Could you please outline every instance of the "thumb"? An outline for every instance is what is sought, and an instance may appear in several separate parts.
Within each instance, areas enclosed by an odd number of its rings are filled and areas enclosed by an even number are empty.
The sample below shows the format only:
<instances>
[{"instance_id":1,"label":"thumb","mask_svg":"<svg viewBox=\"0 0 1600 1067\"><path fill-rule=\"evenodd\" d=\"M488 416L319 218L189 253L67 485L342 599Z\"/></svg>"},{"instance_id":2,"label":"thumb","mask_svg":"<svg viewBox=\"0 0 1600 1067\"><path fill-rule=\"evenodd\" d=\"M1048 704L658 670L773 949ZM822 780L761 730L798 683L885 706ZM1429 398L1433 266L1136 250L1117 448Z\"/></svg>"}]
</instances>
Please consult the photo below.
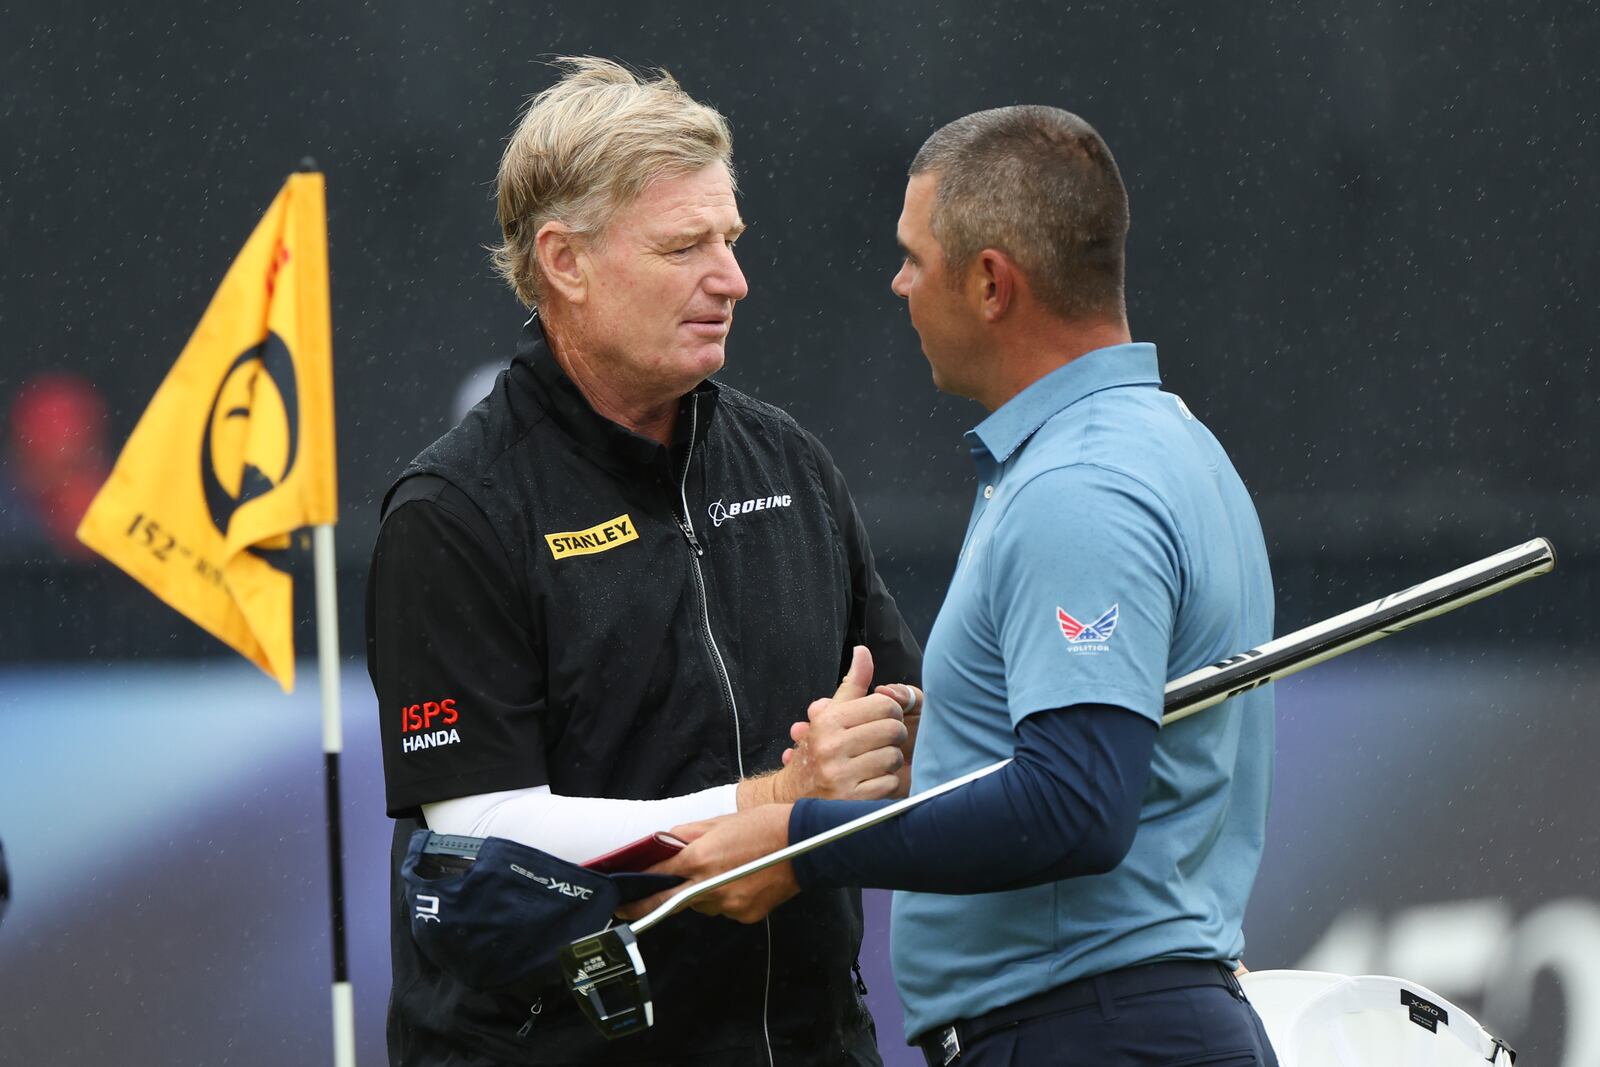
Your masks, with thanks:
<instances>
[{"instance_id":1,"label":"thumb","mask_svg":"<svg viewBox=\"0 0 1600 1067\"><path fill-rule=\"evenodd\" d=\"M713 829L717 819L713 818L679 825L674 827L669 831L671 835L687 843L693 842Z\"/></svg>"},{"instance_id":2,"label":"thumb","mask_svg":"<svg viewBox=\"0 0 1600 1067\"><path fill-rule=\"evenodd\" d=\"M874 667L871 654L868 648L862 644L853 647L851 665L834 696L835 700L853 700L867 695L870 689Z\"/></svg>"}]
</instances>

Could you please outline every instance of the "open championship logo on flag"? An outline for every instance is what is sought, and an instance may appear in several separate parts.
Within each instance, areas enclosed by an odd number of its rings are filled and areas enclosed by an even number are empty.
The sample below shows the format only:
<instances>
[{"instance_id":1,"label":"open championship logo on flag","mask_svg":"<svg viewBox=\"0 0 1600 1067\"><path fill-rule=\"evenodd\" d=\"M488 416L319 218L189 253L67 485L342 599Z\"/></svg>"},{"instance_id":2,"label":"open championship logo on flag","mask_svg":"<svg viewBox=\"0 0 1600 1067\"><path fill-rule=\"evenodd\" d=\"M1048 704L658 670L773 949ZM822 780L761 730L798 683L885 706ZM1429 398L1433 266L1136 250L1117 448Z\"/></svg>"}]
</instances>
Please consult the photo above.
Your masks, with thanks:
<instances>
[{"instance_id":1,"label":"open championship logo on flag","mask_svg":"<svg viewBox=\"0 0 1600 1067\"><path fill-rule=\"evenodd\" d=\"M290 176L229 268L194 332L131 434L109 478L81 520L77 537L172 606L277 679L286 691L292 688L294 673L292 578L284 567L292 531L334 523L336 502L325 196L322 174L307 171Z\"/></svg>"},{"instance_id":2,"label":"open championship logo on flag","mask_svg":"<svg viewBox=\"0 0 1600 1067\"><path fill-rule=\"evenodd\" d=\"M1114 604L1091 623L1084 624L1058 606L1057 611L1057 621L1063 635L1068 642L1069 652L1077 654L1105 652L1116 628L1119 615L1119 604Z\"/></svg>"}]
</instances>

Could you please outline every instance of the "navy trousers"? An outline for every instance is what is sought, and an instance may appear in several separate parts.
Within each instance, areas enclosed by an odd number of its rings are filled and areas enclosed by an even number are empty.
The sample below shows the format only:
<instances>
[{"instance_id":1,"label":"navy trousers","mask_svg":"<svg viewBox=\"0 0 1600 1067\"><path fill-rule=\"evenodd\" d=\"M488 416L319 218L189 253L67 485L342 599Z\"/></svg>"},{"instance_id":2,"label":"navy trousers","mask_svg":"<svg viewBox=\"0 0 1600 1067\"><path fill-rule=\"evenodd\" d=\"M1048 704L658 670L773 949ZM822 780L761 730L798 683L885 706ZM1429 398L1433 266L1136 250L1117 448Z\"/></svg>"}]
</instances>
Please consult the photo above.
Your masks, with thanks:
<instances>
[{"instance_id":1,"label":"navy trousers","mask_svg":"<svg viewBox=\"0 0 1600 1067\"><path fill-rule=\"evenodd\" d=\"M1277 1067L1277 1060L1259 1017L1242 995L1222 986L1210 985L1160 990L1124 998L1101 997L1097 1003L1009 1023L965 1045L954 1067Z\"/></svg>"}]
</instances>

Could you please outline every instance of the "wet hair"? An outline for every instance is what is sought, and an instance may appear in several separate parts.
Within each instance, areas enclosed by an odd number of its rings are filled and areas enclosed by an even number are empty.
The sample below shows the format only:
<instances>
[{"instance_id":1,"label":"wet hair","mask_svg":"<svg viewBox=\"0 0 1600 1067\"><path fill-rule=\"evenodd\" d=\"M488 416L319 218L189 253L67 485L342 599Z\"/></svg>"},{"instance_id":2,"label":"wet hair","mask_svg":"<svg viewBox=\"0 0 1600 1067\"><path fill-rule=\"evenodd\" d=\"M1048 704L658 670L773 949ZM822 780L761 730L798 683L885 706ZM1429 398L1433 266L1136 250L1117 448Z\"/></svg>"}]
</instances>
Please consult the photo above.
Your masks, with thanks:
<instances>
[{"instance_id":1,"label":"wet hair","mask_svg":"<svg viewBox=\"0 0 1600 1067\"><path fill-rule=\"evenodd\" d=\"M536 234L549 221L560 221L578 232L601 240L612 217L657 179L679 177L720 161L731 170L732 134L724 116L691 98L665 70L643 76L616 62L587 56L558 58L552 62L564 75L528 102L502 156L498 174L498 216L504 240L491 251L496 270L527 306L538 304L544 282L535 251Z\"/></svg>"},{"instance_id":2,"label":"wet hair","mask_svg":"<svg viewBox=\"0 0 1600 1067\"><path fill-rule=\"evenodd\" d=\"M941 247L952 284L957 284L978 253L987 247L1002 251L1021 267L1039 301L1061 319L1124 318L1124 251L1129 222L1127 194L1114 159L1099 133L1079 116L1054 107L1028 105L981 111L951 122L931 135L912 161L910 175L931 174L938 178L930 229Z\"/></svg>"}]
</instances>

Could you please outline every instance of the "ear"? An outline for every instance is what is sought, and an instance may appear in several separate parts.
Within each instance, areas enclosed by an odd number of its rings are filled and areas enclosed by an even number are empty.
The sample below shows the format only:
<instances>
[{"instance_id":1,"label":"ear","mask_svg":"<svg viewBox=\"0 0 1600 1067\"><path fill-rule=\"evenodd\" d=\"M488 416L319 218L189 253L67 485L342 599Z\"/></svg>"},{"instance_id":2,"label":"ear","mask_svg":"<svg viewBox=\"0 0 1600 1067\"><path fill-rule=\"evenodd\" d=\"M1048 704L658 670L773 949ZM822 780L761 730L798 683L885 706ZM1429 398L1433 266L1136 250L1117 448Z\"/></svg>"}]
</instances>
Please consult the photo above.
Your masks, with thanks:
<instances>
[{"instance_id":1,"label":"ear","mask_svg":"<svg viewBox=\"0 0 1600 1067\"><path fill-rule=\"evenodd\" d=\"M971 268L973 284L979 312L986 321L995 322L1004 317L1012 307L1021 283L1020 273L1015 263L1004 253L996 249L986 248L978 253Z\"/></svg>"},{"instance_id":2,"label":"ear","mask_svg":"<svg viewBox=\"0 0 1600 1067\"><path fill-rule=\"evenodd\" d=\"M579 235L563 223L550 220L541 227L535 239L535 254L540 270L551 293L572 304L585 303L588 287Z\"/></svg>"}]
</instances>

